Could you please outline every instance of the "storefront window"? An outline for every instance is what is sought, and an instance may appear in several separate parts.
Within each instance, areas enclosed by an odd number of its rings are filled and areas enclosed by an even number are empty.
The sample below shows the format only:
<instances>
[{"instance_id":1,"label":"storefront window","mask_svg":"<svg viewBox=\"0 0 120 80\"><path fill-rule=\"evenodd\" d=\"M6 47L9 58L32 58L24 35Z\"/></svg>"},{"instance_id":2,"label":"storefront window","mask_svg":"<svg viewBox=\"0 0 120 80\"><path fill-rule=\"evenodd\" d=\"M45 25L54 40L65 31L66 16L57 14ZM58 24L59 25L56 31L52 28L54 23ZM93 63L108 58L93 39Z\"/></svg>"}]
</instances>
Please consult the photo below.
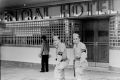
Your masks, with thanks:
<instances>
[{"instance_id":1,"label":"storefront window","mask_svg":"<svg viewBox=\"0 0 120 80\"><path fill-rule=\"evenodd\" d=\"M39 21L35 21L19 22L10 22L6 23L6 25L3 36L2 37L2 42L4 45L23 46L40 46L42 42L41 40L41 36L44 35L46 35L50 45L52 46L53 45L53 41L52 39L53 35L59 35L62 42L66 42L64 43L68 46L66 47L71 47L73 45L72 42L72 34L74 31L74 29L72 29L76 26L78 27L80 26L76 23L80 23L79 22L72 20L67 20L64 19L60 20L53 20ZM77 30L79 30L78 28Z\"/></svg>"}]
</instances>

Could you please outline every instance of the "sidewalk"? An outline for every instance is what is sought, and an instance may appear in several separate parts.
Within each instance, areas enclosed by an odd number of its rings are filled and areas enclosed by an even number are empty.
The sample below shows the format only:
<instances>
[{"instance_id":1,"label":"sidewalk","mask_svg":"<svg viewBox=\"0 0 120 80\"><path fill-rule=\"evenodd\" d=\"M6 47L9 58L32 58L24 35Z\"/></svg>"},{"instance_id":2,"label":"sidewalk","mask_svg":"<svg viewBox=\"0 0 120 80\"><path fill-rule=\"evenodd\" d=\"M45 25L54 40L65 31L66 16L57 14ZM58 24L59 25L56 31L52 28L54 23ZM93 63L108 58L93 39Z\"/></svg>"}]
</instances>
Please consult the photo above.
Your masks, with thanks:
<instances>
[{"instance_id":1,"label":"sidewalk","mask_svg":"<svg viewBox=\"0 0 120 80\"><path fill-rule=\"evenodd\" d=\"M44 73L39 72L40 70L38 69L28 68L8 67L1 67L1 80L54 80L53 72L53 68L52 70L51 68L49 72L42 72ZM103 71L91 70L86 70L84 76L82 77L87 79L85 80L120 80L120 74L118 73L107 72ZM70 68L65 70L66 80L74 80L73 71L73 70L74 69Z\"/></svg>"}]
</instances>

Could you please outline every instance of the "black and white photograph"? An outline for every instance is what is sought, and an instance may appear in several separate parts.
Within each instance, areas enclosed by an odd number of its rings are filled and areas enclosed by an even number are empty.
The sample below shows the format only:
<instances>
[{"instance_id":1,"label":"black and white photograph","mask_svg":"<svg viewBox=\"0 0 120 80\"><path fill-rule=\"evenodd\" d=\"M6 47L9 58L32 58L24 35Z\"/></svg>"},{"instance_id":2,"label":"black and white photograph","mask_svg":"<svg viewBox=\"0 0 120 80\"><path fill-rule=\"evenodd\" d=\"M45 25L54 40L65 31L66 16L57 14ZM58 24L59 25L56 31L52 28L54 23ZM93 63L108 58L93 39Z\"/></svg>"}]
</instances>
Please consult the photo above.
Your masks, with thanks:
<instances>
[{"instance_id":1,"label":"black and white photograph","mask_svg":"<svg viewBox=\"0 0 120 80\"><path fill-rule=\"evenodd\" d=\"M0 73L0 80L120 80L120 0L0 0Z\"/></svg>"}]
</instances>

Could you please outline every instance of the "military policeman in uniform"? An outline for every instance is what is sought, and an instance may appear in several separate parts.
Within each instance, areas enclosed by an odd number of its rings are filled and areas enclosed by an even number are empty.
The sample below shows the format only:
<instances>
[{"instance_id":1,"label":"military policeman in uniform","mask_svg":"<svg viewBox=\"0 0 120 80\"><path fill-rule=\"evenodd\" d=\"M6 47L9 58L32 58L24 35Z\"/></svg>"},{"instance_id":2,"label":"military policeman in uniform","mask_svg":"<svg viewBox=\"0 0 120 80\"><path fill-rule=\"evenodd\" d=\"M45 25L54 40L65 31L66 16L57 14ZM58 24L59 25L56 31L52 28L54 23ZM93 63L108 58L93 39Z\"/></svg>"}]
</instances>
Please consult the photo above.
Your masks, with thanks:
<instances>
[{"instance_id":1,"label":"military policeman in uniform","mask_svg":"<svg viewBox=\"0 0 120 80\"><path fill-rule=\"evenodd\" d=\"M59 36L53 36L53 41L55 42L53 42L56 49L56 65L54 71L54 76L56 80L65 80L64 70L67 66L69 61L68 61L66 48L65 44L61 42Z\"/></svg>"},{"instance_id":2,"label":"military policeman in uniform","mask_svg":"<svg viewBox=\"0 0 120 80\"><path fill-rule=\"evenodd\" d=\"M74 63L75 69L75 76L76 80L82 80L82 77L84 69L88 66L88 63L86 57L87 59L87 50L85 44L80 41L80 38L78 34L76 33L74 33L73 36L73 42L74 44L73 49L74 57L74 61L75 65Z\"/></svg>"}]
</instances>

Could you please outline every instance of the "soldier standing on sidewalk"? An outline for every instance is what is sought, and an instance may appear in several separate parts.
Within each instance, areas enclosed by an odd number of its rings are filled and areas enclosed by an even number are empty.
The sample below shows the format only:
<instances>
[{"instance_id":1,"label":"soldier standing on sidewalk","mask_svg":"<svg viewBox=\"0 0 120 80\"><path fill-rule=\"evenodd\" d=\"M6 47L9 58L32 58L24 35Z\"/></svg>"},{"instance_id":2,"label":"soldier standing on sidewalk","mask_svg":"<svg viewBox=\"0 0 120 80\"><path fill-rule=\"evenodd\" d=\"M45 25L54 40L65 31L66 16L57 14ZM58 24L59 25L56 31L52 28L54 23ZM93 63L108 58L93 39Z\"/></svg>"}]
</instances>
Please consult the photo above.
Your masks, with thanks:
<instances>
[{"instance_id":1,"label":"soldier standing on sidewalk","mask_svg":"<svg viewBox=\"0 0 120 80\"><path fill-rule=\"evenodd\" d=\"M74 47L73 46L74 59L75 63L74 61L75 65L74 64L75 68L75 76L76 80L82 80L82 77L84 69L88 66L88 63L86 57L87 59L87 51L86 47L84 43L80 42L80 38L78 34L74 33L73 35L73 39Z\"/></svg>"},{"instance_id":2,"label":"soldier standing on sidewalk","mask_svg":"<svg viewBox=\"0 0 120 80\"><path fill-rule=\"evenodd\" d=\"M64 70L67 66L69 61L68 61L66 48L65 44L61 42L59 37L58 36L54 36L53 38L55 49L56 47L56 65L54 70L54 74L55 80L65 80Z\"/></svg>"}]
</instances>

